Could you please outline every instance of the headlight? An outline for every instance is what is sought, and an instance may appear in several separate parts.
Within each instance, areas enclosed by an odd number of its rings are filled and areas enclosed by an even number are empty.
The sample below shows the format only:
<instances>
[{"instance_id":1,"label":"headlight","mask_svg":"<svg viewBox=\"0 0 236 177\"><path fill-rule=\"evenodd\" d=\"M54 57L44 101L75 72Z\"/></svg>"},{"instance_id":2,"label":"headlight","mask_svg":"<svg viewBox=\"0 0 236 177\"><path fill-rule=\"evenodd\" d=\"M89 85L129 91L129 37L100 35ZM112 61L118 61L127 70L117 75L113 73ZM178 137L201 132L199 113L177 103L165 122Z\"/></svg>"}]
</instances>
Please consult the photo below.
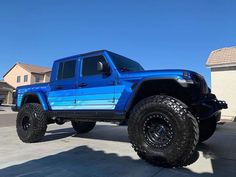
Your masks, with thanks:
<instances>
[{"instance_id":1,"label":"headlight","mask_svg":"<svg viewBox=\"0 0 236 177\"><path fill-rule=\"evenodd\" d=\"M193 84L194 83L192 79L188 79L182 78L184 79L177 79L177 81L181 84Z\"/></svg>"}]
</instances>

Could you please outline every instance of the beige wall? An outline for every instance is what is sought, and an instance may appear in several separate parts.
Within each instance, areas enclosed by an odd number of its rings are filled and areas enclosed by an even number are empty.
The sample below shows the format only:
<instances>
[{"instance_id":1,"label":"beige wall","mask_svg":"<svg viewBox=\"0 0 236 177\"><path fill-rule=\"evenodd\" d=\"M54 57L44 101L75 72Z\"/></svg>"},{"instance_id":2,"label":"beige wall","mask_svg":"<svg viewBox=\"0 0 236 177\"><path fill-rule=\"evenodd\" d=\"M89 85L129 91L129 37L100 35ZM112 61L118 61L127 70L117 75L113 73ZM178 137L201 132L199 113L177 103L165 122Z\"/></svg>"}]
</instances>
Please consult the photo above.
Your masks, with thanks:
<instances>
[{"instance_id":1,"label":"beige wall","mask_svg":"<svg viewBox=\"0 0 236 177\"><path fill-rule=\"evenodd\" d=\"M43 74L32 74L31 77L31 84L33 84L42 83L44 80L44 75ZM40 77L40 81L38 82L36 82L36 75L38 75Z\"/></svg>"},{"instance_id":2,"label":"beige wall","mask_svg":"<svg viewBox=\"0 0 236 177\"><path fill-rule=\"evenodd\" d=\"M9 91L6 99L6 103L8 104L12 104L13 100L13 92Z\"/></svg>"},{"instance_id":3,"label":"beige wall","mask_svg":"<svg viewBox=\"0 0 236 177\"><path fill-rule=\"evenodd\" d=\"M49 73L42 74L34 74L34 72L31 76L31 84L43 83L51 81L50 80L51 72L47 72ZM38 82L36 82L36 75L38 75L40 77L40 81Z\"/></svg>"},{"instance_id":4,"label":"beige wall","mask_svg":"<svg viewBox=\"0 0 236 177\"><path fill-rule=\"evenodd\" d=\"M50 81L51 73L52 72L47 72L49 73L45 73L44 76L44 82L49 82Z\"/></svg>"},{"instance_id":5,"label":"beige wall","mask_svg":"<svg viewBox=\"0 0 236 177\"><path fill-rule=\"evenodd\" d=\"M212 68L211 71L211 85L212 91L215 95L216 93L217 98L221 100L225 100L227 103L229 108L225 110L222 111L222 116L225 118L231 119L236 117L236 67L226 67L224 68Z\"/></svg>"},{"instance_id":6,"label":"beige wall","mask_svg":"<svg viewBox=\"0 0 236 177\"><path fill-rule=\"evenodd\" d=\"M31 82L31 73L29 73L29 72L25 70L21 67L17 65L15 65L10 72L9 71L5 77L4 76L4 81L6 82L15 88L18 86L27 85L29 85ZM28 75L28 81L26 82L24 82L24 75ZM17 83L17 76L20 76L21 78L19 83Z\"/></svg>"}]
</instances>

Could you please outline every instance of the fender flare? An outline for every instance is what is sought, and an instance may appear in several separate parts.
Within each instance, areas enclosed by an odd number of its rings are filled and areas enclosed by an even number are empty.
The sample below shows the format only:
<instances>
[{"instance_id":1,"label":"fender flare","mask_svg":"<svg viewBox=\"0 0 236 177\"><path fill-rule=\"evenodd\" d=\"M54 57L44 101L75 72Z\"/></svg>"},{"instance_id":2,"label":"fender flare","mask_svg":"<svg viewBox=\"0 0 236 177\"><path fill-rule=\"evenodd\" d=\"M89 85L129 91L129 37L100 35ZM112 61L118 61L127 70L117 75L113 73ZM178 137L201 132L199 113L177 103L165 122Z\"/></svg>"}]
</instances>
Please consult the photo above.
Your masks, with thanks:
<instances>
[{"instance_id":1,"label":"fender flare","mask_svg":"<svg viewBox=\"0 0 236 177\"><path fill-rule=\"evenodd\" d=\"M125 111L128 112L129 112L136 96L140 88L145 82L152 81L152 80L154 81L167 80L171 80L175 82L177 83L175 84L179 84L182 87L187 87L185 83L183 86L183 83L179 83L178 80L178 78L172 77L169 77L165 78L147 78L140 81L136 84L135 84L132 95L131 95L129 100L128 101L125 106Z\"/></svg>"},{"instance_id":2,"label":"fender flare","mask_svg":"<svg viewBox=\"0 0 236 177\"><path fill-rule=\"evenodd\" d=\"M24 94L23 97L22 101L21 102L20 107L22 106L23 102L27 96L34 95L32 96L37 96L37 98L38 98L41 105L44 111L50 110L49 109L47 100L45 96L42 92L28 92Z\"/></svg>"}]
</instances>

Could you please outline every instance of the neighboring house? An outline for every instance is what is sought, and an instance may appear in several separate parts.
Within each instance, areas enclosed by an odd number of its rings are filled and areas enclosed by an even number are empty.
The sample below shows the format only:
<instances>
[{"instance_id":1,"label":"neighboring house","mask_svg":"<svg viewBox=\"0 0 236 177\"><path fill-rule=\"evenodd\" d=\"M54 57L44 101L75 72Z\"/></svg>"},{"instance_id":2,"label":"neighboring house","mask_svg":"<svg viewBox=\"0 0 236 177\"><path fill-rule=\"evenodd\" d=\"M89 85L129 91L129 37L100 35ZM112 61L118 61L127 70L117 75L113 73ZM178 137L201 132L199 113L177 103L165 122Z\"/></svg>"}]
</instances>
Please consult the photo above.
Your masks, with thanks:
<instances>
[{"instance_id":1,"label":"neighboring house","mask_svg":"<svg viewBox=\"0 0 236 177\"><path fill-rule=\"evenodd\" d=\"M234 47L230 47L219 49L214 51L210 54L206 64L207 67L211 69L211 88L213 93L215 93L218 98L224 100L228 103L228 109L222 111L222 116L225 118L230 119L232 120L236 118L236 46Z\"/></svg>"},{"instance_id":2,"label":"neighboring house","mask_svg":"<svg viewBox=\"0 0 236 177\"><path fill-rule=\"evenodd\" d=\"M15 88L19 86L26 85L34 84L38 83L49 82L51 73L51 68L45 67L41 67L33 65L20 63L16 63L11 69L6 72L6 73L3 77L5 82L6 82Z\"/></svg>"},{"instance_id":3,"label":"neighboring house","mask_svg":"<svg viewBox=\"0 0 236 177\"><path fill-rule=\"evenodd\" d=\"M3 99L3 103L7 104L11 104L13 101L13 94L14 88L5 82L4 81L0 81L0 96L1 100L0 100L2 103L2 97Z\"/></svg>"}]
</instances>

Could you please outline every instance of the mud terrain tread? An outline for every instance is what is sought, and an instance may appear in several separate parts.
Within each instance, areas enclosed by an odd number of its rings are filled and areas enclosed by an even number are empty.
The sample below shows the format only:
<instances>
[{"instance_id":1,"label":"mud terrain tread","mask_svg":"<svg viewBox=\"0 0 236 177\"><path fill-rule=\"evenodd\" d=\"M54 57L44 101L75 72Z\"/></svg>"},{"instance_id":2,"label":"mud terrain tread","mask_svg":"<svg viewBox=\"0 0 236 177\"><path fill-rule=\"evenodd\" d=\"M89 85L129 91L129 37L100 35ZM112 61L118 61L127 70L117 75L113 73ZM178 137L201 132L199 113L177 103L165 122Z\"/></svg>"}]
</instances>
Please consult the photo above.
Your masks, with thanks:
<instances>
[{"instance_id":1,"label":"mud terrain tread","mask_svg":"<svg viewBox=\"0 0 236 177\"><path fill-rule=\"evenodd\" d=\"M128 132L131 143L134 149L141 158L145 160L154 165L162 166L167 167L179 167L189 165L193 154L195 152L195 148L198 142L199 134L198 122L195 118L187 109L186 105L180 101L172 97L168 96L163 96L157 95L146 98L138 103L133 109L130 114L128 125ZM138 130L136 126L142 118L140 115L142 111L146 109L151 106L161 106L171 111L172 110L181 123L181 124L185 125L184 129L189 131L183 132L183 136L181 140L179 138L178 142L180 142L175 149L176 153L169 154L169 160L167 161L151 155L147 155L144 147L138 143L140 136ZM186 128L190 126L192 128Z\"/></svg>"},{"instance_id":2,"label":"mud terrain tread","mask_svg":"<svg viewBox=\"0 0 236 177\"><path fill-rule=\"evenodd\" d=\"M16 123L17 134L22 141L26 143L32 143L40 141L44 136L46 132L47 126L47 118L44 111L39 103L28 103L24 105L23 105L19 112L17 116ZM22 119L25 116L29 116L32 121L32 126L33 126L31 130L29 130L29 135L28 133L26 137L23 132L21 123Z\"/></svg>"}]
</instances>

